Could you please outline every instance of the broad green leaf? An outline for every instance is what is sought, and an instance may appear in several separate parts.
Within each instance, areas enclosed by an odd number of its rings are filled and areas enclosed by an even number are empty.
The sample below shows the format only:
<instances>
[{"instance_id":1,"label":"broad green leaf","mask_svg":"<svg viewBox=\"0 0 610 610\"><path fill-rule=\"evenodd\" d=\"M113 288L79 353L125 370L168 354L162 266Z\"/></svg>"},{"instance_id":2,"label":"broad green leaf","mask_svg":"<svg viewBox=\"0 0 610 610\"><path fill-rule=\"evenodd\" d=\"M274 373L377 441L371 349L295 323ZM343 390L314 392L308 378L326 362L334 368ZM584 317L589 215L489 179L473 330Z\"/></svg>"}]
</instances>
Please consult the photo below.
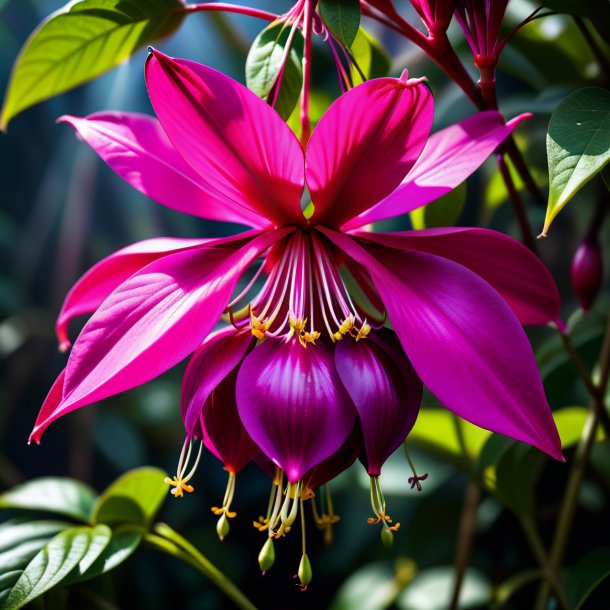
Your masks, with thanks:
<instances>
[{"instance_id":1,"label":"broad green leaf","mask_svg":"<svg viewBox=\"0 0 610 610\"><path fill-rule=\"evenodd\" d=\"M396 605L399 610L445 610L450 607L450 603L455 575L453 566L442 566L428 569L420 572L409 586L401 593L396 601ZM473 608L488 607L491 597L492 588L486 577L472 568L468 568L465 573L460 592L458 607L462 610Z\"/></svg>"},{"instance_id":2,"label":"broad green leaf","mask_svg":"<svg viewBox=\"0 0 610 610\"><path fill-rule=\"evenodd\" d=\"M367 79L382 77L387 75L391 66L391 60L388 54L379 41L378 41L361 26L351 46L352 54L358 66ZM352 65L351 70L352 81L354 85L361 84L363 80L358 70Z\"/></svg>"},{"instance_id":3,"label":"broad green leaf","mask_svg":"<svg viewBox=\"0 0 610 610\"><path fill-rule=\"evenodd\" d=\"M287 55L286 50L291 33L291 27L284 23L274 22L268 26L256 37L247 56L245 69L247 86L260 97L268 101L275 99L274 107L284 119L288 118L298 101L302 86L302 71L303 37L298 29L294 30L294 35ZM281 71L284 57L286 58L282 74L280 89L278 93L275 86Z\"/></svg>"},{"instance_id":4,"label":"broad green leaf","mask_svg":"<svg viewBox=\"0 0 610 610\"><path fill-rule=\"evenodd\" d=\"M58 533L73 526L69 522L53 521L39 521L15 523L15 521L11 520L0 525L0 574L12 570L22 570L49 540Z\"/></svg>"},{"instance_id":5,"label":"broad green leaf","mask_svg":"<svg viewBox=\"0 0 610 610\"><path fill-rule=\"evenodd\" d=\"M0 608L4 608L4 604L10 593L10 591L14 585L19 579L22 573L21 569L17 570L10 571L4 572L3 570L0 574Z\"/></svg>"},{"instance_id":6,"label":"broad green leaf","mask_svg":"<svg viewBox=\"0 0 610 610\"><path fill-rule=\"evenodd\" d=\"M568 580L566 593L572 610L579 610L592 592L603 581L610 576L610 548L606 547L602 547L591 551L581 558L570 572Z\"/></svg>"},{"instance_id":7,"label":"broad green leaf","mask_svg":"<svg viewBox=\"0 0 610 610\"><path fill-rule=\"evenodd\" d=\"M332 34L342 43L350 49L357 35L360 23L360 7L359 0L319 0L318 9L320 15Z\"/></svg>"},{"instance_id":8,"label":"broad green leaf","mask_svg":"<svg viewBox=\"0 0 610 610\"><path fill-rule=\"evenodd\" d=\"M489 490L501 501L518 515L525 516L533 513L535 487L547 458L538 450L526 444L498 435L492 435L481 453L478 468Z\"/></svg>"},{"instance_id":9,"label":"broad green leaf","mask_svg":"<svg viewBox=\"0 0 610 610\"><path fill-rule=\"evenodd\" d=\"M416 209L409 213L412 224L415 229L420 229L453 226L457 221L463 209L466 202L467 189L466 182L463 182L453 190L429 204Z\"/></svg>"},{"instance_id":10,"label":"broad green leaf","mask_svg":"<svg viewBox=\"0 0 610 610\"><path fill-rule=\"evenodd\" d=\"M17 610L49 590L58 585L74 570L81 572L86 571L105 548L110 539L110 529L104 525L93 527L82 526L70 528L60 533L47 544L32 560L24 570L8 596L2 610Z\"/></svg>"},{"instance_id":11,"label":"broad green leaf","mask_svg":"<svg viewBox=\"0 0 610 610\"><path fill-rule=\"evenodd\" d=\"M596 174L610 161L610 91L596 87L588 87L576 91L565 99L551 116L547 136L547 153L549 169L549 197L546 216L542 234L546 235L553 220L573 196Z\"/></svg>"},{"instance_id":12,"label":"broad green leaf","mask_svg":"<svg viewBox=\"0 0 610 610\"><path fill-rule=\"evenodd\" d=\"M83 0L71 2L48 17L29 37L16 60L7 92L0 120L0 129L5 130L9 121L28 107L67 91L96 77L128 58L138 49L177 30L185 14L184 5L178 0L148 0L144 2L136 0Z\"/></svg>"},{"instance_id":13,"label":"broad green leaf","mask_svg":"<svg viewBox=\"0 0 610 610\"><path fill-rule=\"evenodd\" d=\"M94 510L92 519L94 523L121 524L130 524L148 527L168 494L168 486L164 483L165 473L159 469L153 468L142 468L128 472L110 485L99 498Z\"/></svg>"},{"instance_id":14,"label":"broad green leaf","mask_svg":"<svg viewBox=\"0 0 610 610\"><path fill-rule=\"evenodd\" d=\"M424 451L459 462L469 462L477 459L491 432L487 431L461 419L445 409L440 409L421 408L416 425L409 435L408 440L409 444Z\"/></svg>"},{"instance_id":15,"label":"broad green leaf","mask_svg":"<svg viewBox=\"0 0 610 610\"><path fill-rule=\"evenodd\" d=\"M583 2L582 0L541 0L540 4L557 12L583 17L590 19L592 23L605 41L610 40L610 3L606 0L587 0Z\"/></svg>"},{"instance_id":16,"label":"broad green leaf","mask_svg":"<svg viewBox=\"0 0 610 610\"><path fill-rule=\"evenodd\" d=\"M553 412L553 416L561 439L562 448L568 448L576 444L580 439L584 425L588 416L589 410L583 407L574 406L572 407L566 407ZM603 430L599 426L596 436L596 441L603 441L605 437Z\"/></svg>"},{"instance_id":17,"label":"broad green leaf","mask_svg":"<svg viewBox=\"0 0 610 610\"><path fill-rule=\"evenodd\" d=\"M0 508L23 509L55 513L89 523L93 506L96 500L96 494L90 487L78 481L67 478L44 477L44 478L35 479L15 487L0 495Z\"/></svg>"}]
</instances>

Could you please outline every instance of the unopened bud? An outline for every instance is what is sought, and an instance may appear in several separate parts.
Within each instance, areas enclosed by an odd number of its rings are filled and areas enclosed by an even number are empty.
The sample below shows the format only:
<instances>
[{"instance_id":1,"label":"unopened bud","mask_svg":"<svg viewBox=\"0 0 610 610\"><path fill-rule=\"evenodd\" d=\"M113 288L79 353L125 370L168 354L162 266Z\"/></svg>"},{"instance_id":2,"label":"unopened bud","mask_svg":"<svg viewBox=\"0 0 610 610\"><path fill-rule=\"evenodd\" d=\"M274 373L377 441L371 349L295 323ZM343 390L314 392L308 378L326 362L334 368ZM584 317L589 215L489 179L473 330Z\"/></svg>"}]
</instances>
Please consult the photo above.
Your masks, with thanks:
<instances>
[{"instance_id":1,"label":"unopened bud","mask_svg":"<svg viewBox=\"0 0 610 610\"><path fill-rule=\"evenodd\" d=\"M299 566L298 573L297 573L302 587L305 588L309 585L312 579L312 569L310 561L307 554L303 554Z\"/></svg>"},{"instance_id":2,"label":"unopened bud","mask_svg":"<svg viewBox=\"0 0 610 610\"><path fill-rule=\"evenodd\" d=\"M269 537L263 546L259 554L258 559L259 565L261 570L263 574L267 571L273 566L275 559L275 551L274 546L273 539Z\"/></svg>"},{"instance_id":3,"label":"unopened bud","mask_svg":"<svg viewBox=\"0 0 610 610\"><path fill-rule=\"evenodd\" d=\"M603 262L601 249L597 241L586 241L581 244L577 250L572 261L571 270L571 276L573 288L579 299L582 308L585 312L589 311L600 289L603 278Z\"/></svg>"},{"instance_id":4,"label":"unopened bud","mask_svg":"<svg viewBox=\"0 0 610 610\"><path fill-rule=\"evenodd\" d=\"M387 550L391 549L393 545L394 537L393 532L387 526L383 526L381 530L380 537L382 543Z\"/></svg>"},{"instance_id":5,"label":"unopened bud","mask_svg":"<svg viewBox=\"0 0 610 610\"><path fill-rule=\"evenodd\" d=\"M220 517L216 525L216 529L218 536L221 541L229 534L230 530L230 525L225 513L223 513Z\"/></svg>"}]
</instances>

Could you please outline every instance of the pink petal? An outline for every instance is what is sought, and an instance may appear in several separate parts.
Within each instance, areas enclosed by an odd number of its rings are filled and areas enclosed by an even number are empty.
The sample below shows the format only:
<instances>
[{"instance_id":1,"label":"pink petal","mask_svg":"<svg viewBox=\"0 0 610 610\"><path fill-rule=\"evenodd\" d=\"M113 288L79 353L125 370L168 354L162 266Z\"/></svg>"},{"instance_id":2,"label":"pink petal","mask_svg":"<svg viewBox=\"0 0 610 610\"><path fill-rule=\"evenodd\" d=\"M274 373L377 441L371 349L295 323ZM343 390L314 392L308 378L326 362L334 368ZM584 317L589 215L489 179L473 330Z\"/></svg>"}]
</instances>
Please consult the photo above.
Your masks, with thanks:
<instances>
[{"instance_id":1,"label":"pink petal","mask_svg":"<svg viewBox=\"0 0 610 610\"><path fill-rule=\"evenodd\" d=\"M375 204L392 192L412 168L425 145L433 120L433 103L429 90L420 82L389 78L368 81L347 92L334 102L315 128L308 145L306 155L306 181L313 200L315 222L337 227Z\"/></svg>"},{"instance_id":2,"label":"pink petal","mask_svg":"<svg viewBox=\"0 0 610 610\"><path fill-rule=\"evenodd\" d=\"M62 401L48 417L37 419L33 435L36 440L53 420L75 409L144 383L172 367L195 349L213 328L229 300L239 278L245 269L259 254L291 230L283 229L260 235L248 241L217 245L178 252L156 260L121 284L103 303L86 325L74 345L66 370Z\"/></svg>"},{"instance_id":3,"label":"pink petal","mask_svg":"<svg viewBox=\"0 0 610 610\"><path fill-rule=\"evenodd\" d=\"M148 56L145 71L150 98L162 126L176 149L193 168L214 188L225 197L255 211L276 225L304 224L300 201L304 180L304 160L300 145L292 132L275 111L255 94L223 74L205 66L182 59L174 60L155 50Z\"/></svg>"},{"instance_id":4,"label":"pink petal","mask_svg":"<svg viewBox=\"0 0 610 610\"><path fill-rule=\"evenodd\" d=\"M504 298L522 324L544 324L555 321L561 328L559 294L554 279L542 261L521 243L503 233L481 228L439 228L388 234L367 232L356 232L358 236L381 245L402 250L413 250L437 255L454 261L466 267L491 284Z\"/></svg>"},{"instance_id":5,"label":"pink petal","mask_svg":"<svg viewBox=\"0 0 610 610\"><path fill-rule=\"evenodd\" d=\"M433 201L455 188L476 170L487 158L512 132L520 122L532 115L522 114L505 124L501 115L495 111L483 111L432 135L416 164L397 189L373 208L348 222L341 228L351 230L369 223L404 214Z\"/></svg>"},{"instance_id":6,"label":"pink petal","mask_svg":"<svg viewBox=\"0 0 610 610\"><path fill-rule=\"evenodd\" d=\"M107 112L94 114L84 118L65 116L58 120L70 124L76 131L118 175L139 191L160 203L180 212L214 220L243 224L264 229L269 223L254 211L239 200L235 200L220 192L192 169L174 148L157 120L147 115L133 113Z\"/></svg>"},{"instance_id":7,"label":"pink petal","mask_svg":"<svg viewBox=\"0 0 610 610\"><path fill-rule=\"evenodd\" d=\"M70 345L68 330L69 323L74 317L95 311L110 294L114 290L122 283L135 273L155 260L176 252L222 241L217 239L186 239L158 238L145 240L126 247L116 252L99 262L81 277L68 294L65 299L56 324L56 332L62 351L66 350ZM239 235L235 239L244 237Z\"/></svg>"},{"instance_id":8,"label":"pink petal","mask_svg":"<svg viewBox=\"0 0 610 610\"><path fill-rule=\"evenodd\" d=\"M424 383L446 407L476 425L533 445L558 460L563 460L560 441L544 392L534 356L525 333L507 304L489 284L464 267L450 260L418 252L398 252L370 246L366 250L346 236L327 229L320 229L340 248L368 270L386 306L389 318L411 363Z\"/></svg>"},{"instance_id":9,"label":"pink petal","mask_svg":"<svg viewBox=\"0 0 610 610\"><path fill-rule=\"evenodd\" d=\"M238 332L232 327L227 327L209 336L195 352L189 362L183 380L181 396L181 409L183 421L188 435L192 435L198 423L202 408L209 396L220 383L241 361L245 356L254 339L250 331Z\"/></svg>"},{"instance_id":10,"label":"pink petal","mask_svg":"<svg viewBox=\"0 0 610 610\"><path fill-rule=\"evenodd\" d=\"M285 471L290 482L295 482L301 479L305 473L338 450L351 432L356 418L356 411L336 372L332 352L321 343L304 348L296 341L287 342L271 339L267 339L246 357L240 369L237 380L237 404L240 417L251 438L272 461Z\"/></svg>"},{"instance_id":11,"label":"pink petal","mask_svg":"<svg viewBox=\"0 0 610 610\"><path fill-rule=\"evenodd\" d=\"M379 476L384 462L403 442L414 425L418 413L422 395L422 384L410 363L400 348L395 349L384 341L367 339L356 342L346 338L338 343L335 352L335 364L341 380L353 401L357 409L363 432L368 474L372 476Z\"/></svg>"}]
</instances>

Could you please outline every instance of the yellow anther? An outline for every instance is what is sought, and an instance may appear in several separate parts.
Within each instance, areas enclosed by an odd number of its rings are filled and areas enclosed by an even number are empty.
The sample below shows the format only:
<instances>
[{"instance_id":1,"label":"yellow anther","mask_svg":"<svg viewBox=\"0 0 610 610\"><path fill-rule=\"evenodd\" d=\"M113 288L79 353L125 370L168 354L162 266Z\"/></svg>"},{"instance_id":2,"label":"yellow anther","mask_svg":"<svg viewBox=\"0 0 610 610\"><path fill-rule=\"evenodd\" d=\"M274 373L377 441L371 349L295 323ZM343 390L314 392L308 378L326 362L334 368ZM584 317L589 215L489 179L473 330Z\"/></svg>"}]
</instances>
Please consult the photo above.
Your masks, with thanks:
<instances>
[{"instance_id":1,"label":"yellow anther","mask_svg":"<svg viewBox=\"0 0 610 610\"><path fill-rule=\"evenodd\" d=\"M320 332L316 331L311 331L313 332L305 332L303 337L306 343L310 343L315 345L315 341L320 338Z\"/></svg>"},{"instance_id":2,"label":"yellow anther","mask_svg":"<svg viewBox=\"0 0 610 610\"><path fill-rule=\"evenodd\" d=\"M338 515L332 515L332 516L325 513L323 513L320 519L322 524L325 525L331 525L336 523L340 521L340 516Z\"/></svg>"},{"instance_id":3,"label":"yellow anther","mask_svg":"<svg viewBox=\"0 0 610 610\"><path fill-rule=\"evenodd\" d=\"M367 337L370 333L371 332L371 328L365 321L362 326L358 332L356 337L355 340L358 341L363 338Z\"/></svg>"},{"instance_id":4,"label":"yellow anther","mask_svg":"<svg viewBox=\"0 0 610 610\"><path fill-rule=\"evenodd\" d=\"M304 487L301 494L301 499L303 500L307 500L311 499L315 497L315 493L312 489L308 487Z\"/></svg>"},{"instance_id":5,"label":"yellow anther","mask_svg":"<svg viewBox=\"0 0 610 610\"><path fill-rule=\"evenodd\" d=\"M259 516L258 520L257 521L253 521L253 526L259 531L264 531L268 529L269 521L269 519L262 517L264 516Z\"/></svg>"},{"instance_id":6,"label":"yellow anther","mask_svg":"<svg viewBox=\"0 0 610 610\"><path fill-rule=\"evenodd\" d=\"M220 515L224 514L227 518L235 518L237 513L233 511L229 511L226 507L212 507L211 510L215 515Z\"/></svg>"},{"instance_id":7,"label":"yellow anther","mask_svg":"<svg viewBox=\"0 0 610 610\"><path fill-rule=\"evenodd\" d=\"M349 315L342 323L340 327L339 328L339 334L344 335L350 332L353 328L355 323L355 319L354 315Z\"/></svg>"},{"instance_id":8,"label":"yellow anther","mask_svg":"<svg viewBox=\"0 0 610 610\"><path fill-rule=\"evenodd\" d=\"M306 331L305 329L307 322L307 318L296 318L290 314L289 318L290 330L287 336L287 339L294 337L298 338L299 342L303 347L307 347L307 344L310 343L315 345L315 341L320 338L320 333L314 330L310 331Z\"/></svg>"},{"instance_id":9,"label":"yellow anther","mask_svg":"<svg viewBox=\"0 0 610 610\"><path fill-rule=\"evenodd\" d=\"M174 497L183 497L184 492L192 493L194 490L194 486L187 484L186 479L179 478L178 476L175 476L171 479L166 476L163 482L173 487L170 491Z\"/></svg>"},{"instance_id":10,"label":"yellow anther","mask_svg":"<svg viewBox=\"0 0 610 610\"><path fill-rule=\"evenodd\" d=\"M333 334L333 338L335 341L339 341L343 339L343 335L339 332L338 331Z\"/></svg>"},{"instance_id":11,"label":"yellow anther","mask_svg":"<svg viewBox=\"0 0 610 610\"><path fill-rule=\"evenodd\" d=\"M257 339L262 340L264 339L269 328L271 324L271 320L268 318L262 321L250 310L250 320L251 332Z\"/></svg>"}]
</instances>

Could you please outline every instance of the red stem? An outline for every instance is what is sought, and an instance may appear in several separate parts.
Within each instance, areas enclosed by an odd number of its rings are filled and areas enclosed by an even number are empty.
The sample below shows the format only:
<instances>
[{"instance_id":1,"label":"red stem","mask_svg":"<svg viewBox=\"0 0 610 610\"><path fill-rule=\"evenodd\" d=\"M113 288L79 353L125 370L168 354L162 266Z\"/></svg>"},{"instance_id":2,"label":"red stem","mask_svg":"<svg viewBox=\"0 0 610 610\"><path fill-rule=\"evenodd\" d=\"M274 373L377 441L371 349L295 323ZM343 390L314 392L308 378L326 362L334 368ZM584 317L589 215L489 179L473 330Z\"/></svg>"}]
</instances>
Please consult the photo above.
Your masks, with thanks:
<instances>
[{"instance_id":1,"label":"red stem","mask_svg":"<svg viewBox=\"0 0 610 610\"><path fill-rule=\"evenodd\" d=\"M270 12L249 7L242 6L219 2L211 2L209 3L190 4L185 6L184 12L189 13L208 11L221 11L231 13L235 13L261 19L272 22L278 19L278 15Z\"/></svg>"}]
</instances>

